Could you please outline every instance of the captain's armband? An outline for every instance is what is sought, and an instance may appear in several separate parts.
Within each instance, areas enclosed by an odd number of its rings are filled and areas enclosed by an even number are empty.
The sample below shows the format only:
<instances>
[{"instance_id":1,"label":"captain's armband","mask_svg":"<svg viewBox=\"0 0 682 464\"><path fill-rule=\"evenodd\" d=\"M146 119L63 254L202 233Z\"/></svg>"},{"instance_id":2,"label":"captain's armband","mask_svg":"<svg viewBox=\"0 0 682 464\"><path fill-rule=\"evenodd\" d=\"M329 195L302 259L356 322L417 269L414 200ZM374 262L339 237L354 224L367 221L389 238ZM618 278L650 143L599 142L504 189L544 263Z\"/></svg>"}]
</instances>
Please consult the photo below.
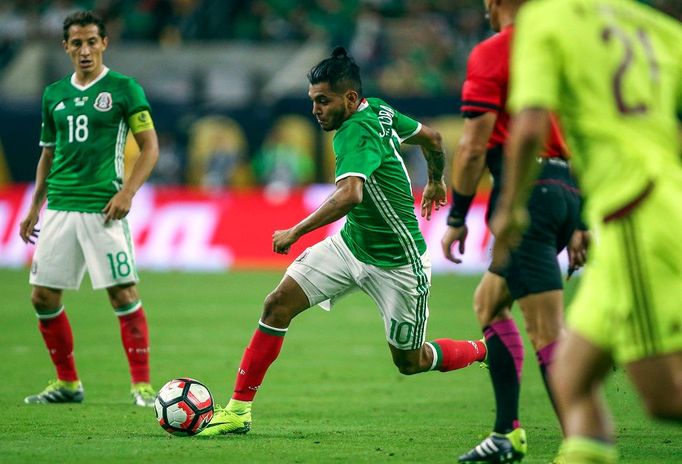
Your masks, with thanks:
<instances>
[{"instance_id":1,"label":"captain's armband","mask_svg":"<svg viewBox=\"0 0 682 464\"><path fill-rule=\"evenodd\" d=\"M144 110L136 113L129 117L128 124L133 134L152 129L154 129L153 121L150 114L148 110Z\"/></svg>"}]
</instances>

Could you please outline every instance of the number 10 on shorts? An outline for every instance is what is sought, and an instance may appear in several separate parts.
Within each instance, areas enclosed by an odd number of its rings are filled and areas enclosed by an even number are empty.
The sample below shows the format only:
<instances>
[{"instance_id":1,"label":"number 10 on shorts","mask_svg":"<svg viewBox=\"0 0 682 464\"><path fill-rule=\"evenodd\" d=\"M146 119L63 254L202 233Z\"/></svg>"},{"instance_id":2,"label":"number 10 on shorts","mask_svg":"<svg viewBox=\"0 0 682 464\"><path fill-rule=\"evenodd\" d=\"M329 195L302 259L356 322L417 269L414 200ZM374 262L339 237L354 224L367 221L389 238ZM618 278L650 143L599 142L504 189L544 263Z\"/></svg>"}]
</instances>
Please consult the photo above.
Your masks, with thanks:
<instances>
[{"instance_id":1,"label":"number 10 on shorts","mask_svg":"<svg viewBox=\"0 0 682 464\"><path fill-rule=\"evenodd\" d=\"M115 254L113 253L107 253L107 257L109 261L110 267L111 272L114 279L118 279L123 277L127 277L131 272L131 267L128 256L126 252L121 251Z\"/></svg>"},{"instance_id":2,"label":"number 10 on shorts","mask_svg":"<svg viewBox=\"0 0 682 464\"><path fill-rule=\"evenodd\" d=\"M393 340L399 344L405 344L410 341L413 331L413 324L405 321L399 322L391 317L391 322L389 338Z\"/></svg>"}]
</instances>

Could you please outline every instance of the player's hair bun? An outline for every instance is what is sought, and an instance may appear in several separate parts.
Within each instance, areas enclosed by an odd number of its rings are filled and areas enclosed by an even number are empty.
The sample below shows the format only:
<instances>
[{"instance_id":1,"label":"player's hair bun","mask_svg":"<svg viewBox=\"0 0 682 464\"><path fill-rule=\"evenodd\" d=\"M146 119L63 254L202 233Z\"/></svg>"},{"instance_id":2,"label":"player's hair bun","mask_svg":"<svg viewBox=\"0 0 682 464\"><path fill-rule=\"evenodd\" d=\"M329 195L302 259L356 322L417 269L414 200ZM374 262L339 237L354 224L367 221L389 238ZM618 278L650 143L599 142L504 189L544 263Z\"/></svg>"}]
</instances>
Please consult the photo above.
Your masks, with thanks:
<instances>
[{"instance_id":1,"label":"player's hair bun","mask_svg":"<svg viewBox=\"0 0 682 464\"><path fill-rule=\"evenodd\" d=\"M333 49L332 54L332 58L337 59L343 59L348 57L348 53L345 48L341 46L338 46Z\"/></svg>"}]
</instances>

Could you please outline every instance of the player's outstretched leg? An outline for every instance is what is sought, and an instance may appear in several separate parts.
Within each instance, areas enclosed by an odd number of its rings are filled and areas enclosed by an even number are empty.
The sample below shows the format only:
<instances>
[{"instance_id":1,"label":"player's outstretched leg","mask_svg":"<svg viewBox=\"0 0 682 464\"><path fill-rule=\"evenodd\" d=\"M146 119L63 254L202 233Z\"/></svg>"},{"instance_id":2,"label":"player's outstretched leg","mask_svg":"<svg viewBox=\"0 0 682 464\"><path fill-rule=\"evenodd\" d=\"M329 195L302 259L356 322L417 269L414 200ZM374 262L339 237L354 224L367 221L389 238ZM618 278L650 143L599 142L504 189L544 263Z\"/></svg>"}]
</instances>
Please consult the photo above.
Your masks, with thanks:
<instances>
[{"instance_id":1,"label":"player's outstretched leg","mask_svg":"<svg viewBox=\"0 0 682 464\"><path fill-rule=\"evenodd\" d=\"M231 434L244 434L250 431L252 422L251 415L251 401L242 401L231 399L225 408L217 406L213 418L206 428L197 436L204 437L208 437Z\"/></svg>"},{"instance_id":2,"label":"player's outstretched leg","mask_svg":"<svg viewBox=\"0 0 682 464\"><path fill-rule=\"evenodd\" d=\"M504 434L493 432L478 445L465 454L459 457L458 463L514 463L521 462L527 451L527 443L525 430L519 427L508 433Z\"/></svg>"},{"instance_id":3,"label":"player's outstretched leg","mask_svg":"<svg viewBox=\"0 0 682 464\"><path fill-rule=\"evenodd\" d=\"M487 358L487 349L485 340L456 340L443 338L434 340L426 343L433 351L434 358L432 366L430 370L438 370L442 372L446 372L463 368L468 366L476 362L484 363Z\"/></svg>"},{"instance_id":4,"label":"player's outstretched leg","mask_svg":"<svg viewBox=\"0 0 682 464\"><path fill-rule=\"evenodd\" d=\"M213 418L206 428L197 436L202 437L208 437L231 434L245 434L251 429L251 407L253 399L265 376L267 370L279 355L287 329L280 329L268 326L259 321L259 326L245 351L239 367L233 396L225 408L217 407Z\"/></svg>"},{"instance_id":5,"label":"player's outstretched leg","mask_svg":"<svg viewBox=\"0 0 682 464\"><path fill-rule=\"evenodd\" d=\"M269 294L264 303L263 314L249 344L244 353L239 367L232 397L225 408L219 408L208 426L197 437L210 437L219 435L247 433L251 427L251 404L270 366L277 358L281 350L286 332L292 319L298 314L310 307L309 298L296 281L287 273L274 291Z\"/></svg>"}]
</instances>

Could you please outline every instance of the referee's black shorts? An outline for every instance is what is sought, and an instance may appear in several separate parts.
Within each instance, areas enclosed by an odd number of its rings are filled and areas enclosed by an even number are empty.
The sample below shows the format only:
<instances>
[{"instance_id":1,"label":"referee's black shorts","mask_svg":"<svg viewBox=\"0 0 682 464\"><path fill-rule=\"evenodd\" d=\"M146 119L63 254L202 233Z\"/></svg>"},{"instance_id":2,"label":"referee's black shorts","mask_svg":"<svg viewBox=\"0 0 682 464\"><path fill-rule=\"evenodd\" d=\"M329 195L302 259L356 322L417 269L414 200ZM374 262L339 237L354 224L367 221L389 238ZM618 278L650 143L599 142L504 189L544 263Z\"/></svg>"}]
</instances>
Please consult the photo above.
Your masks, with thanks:
<instances>
[{"instance_id":1,"label":"referee's black shorts","mask_svg":"<svg viewBox=\"0 0 682 464\"><path fill-rule=\"evenodd\" d=\"M580 207L581 199L579 190L570 172L567 162L559 158L542 159L541 173L534 186L527 206L529 214L530 224L523 236L520 244L510 255L510 259L503 268L490 266L489 271L505 278L511 295L515 300L525 296L563 288L562 275L557 256L567 245L580 220Z\"/></svg>"}]
</instances>

